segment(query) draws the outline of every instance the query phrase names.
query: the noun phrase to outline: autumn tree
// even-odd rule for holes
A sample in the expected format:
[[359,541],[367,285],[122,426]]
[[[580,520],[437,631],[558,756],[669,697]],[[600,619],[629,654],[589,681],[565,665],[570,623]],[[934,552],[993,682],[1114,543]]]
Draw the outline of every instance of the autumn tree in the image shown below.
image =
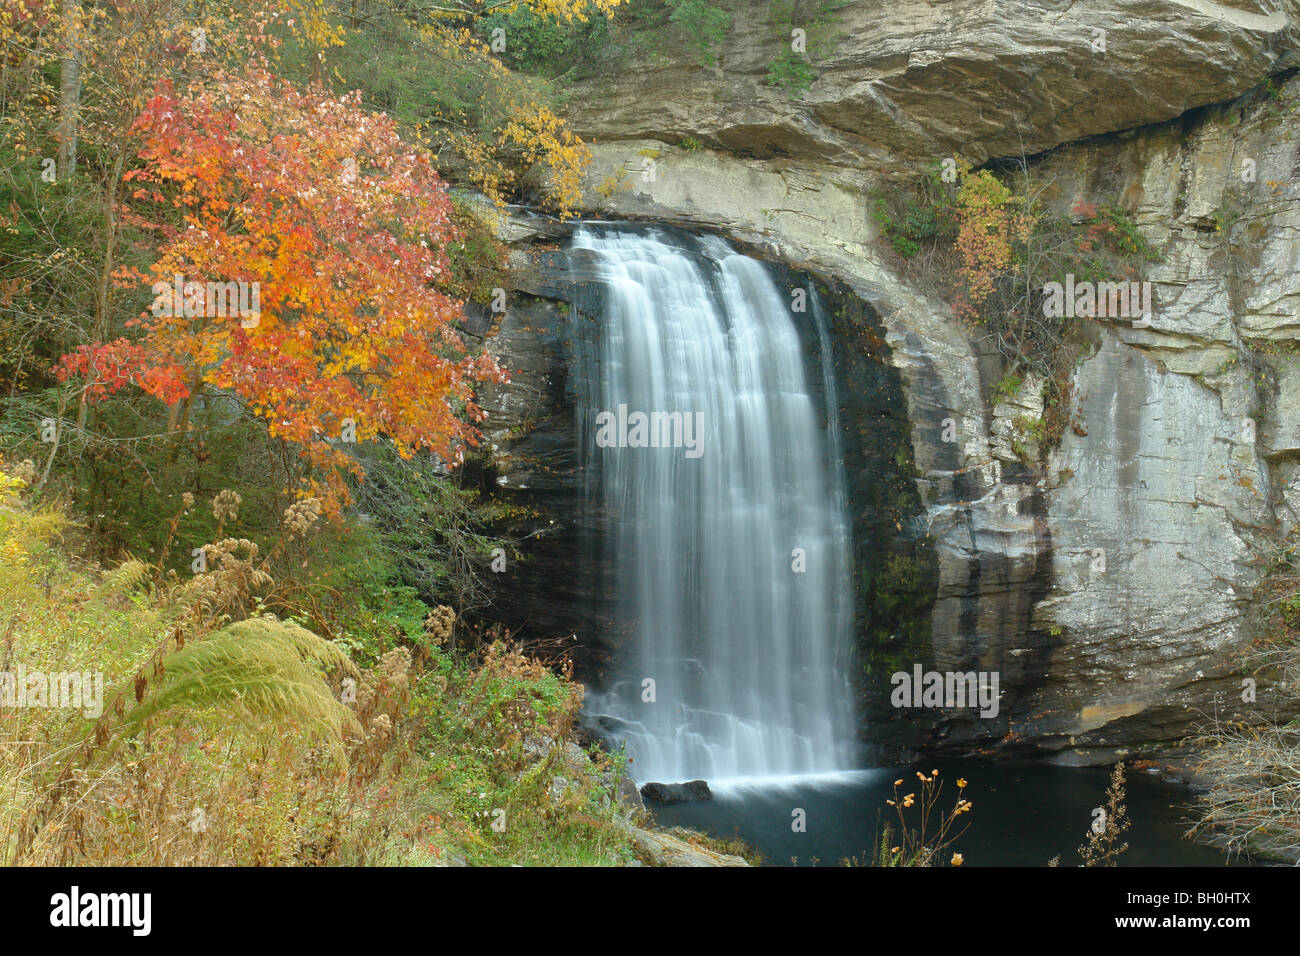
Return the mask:
[[[385,434],[403,455],[428,448],[454,466],[475,439],[474,423],[483,418],[471,395],[475,380],[505,378],[490,357],[469,355],[455,329],[462,304],[441,290],[450,282],[447,244],[455,239],[450,199],[426,152],[404,142],[391,118],[362,109],[355,94],[337,98],[318,89],[303,92],[255,67],[237,75],[219,75],[202,92],[181,96],[165,85],[147,104],[134,125],[144,166],[126,173],[131,189],[130,221],[156,233],[162,252],[147,273],[122,269],[118,280],[149,284],[155,300],[140,320],[143,347],[157,365],[184,369],[185,395],[175,402],[170,426],[183,431],[194,396],[209,388],[236,396],[273,436],[298,448],[309,466],[302,491],[325,497],[335,511],[347,498],[344,474],[358,470],[345,444]],[[231,308],[238,285],[240,308]]]
[[[59,0],[0,0],[0,206],[7,220],[0,234],[0,374],[12,384],[33,376],[34,353],[46,343],[61,351],[79,344],[105,343],[121,335],[124,317],[111,278],[122,261],[125,240],[120,212],[124,174],[139,147],[132,126],[148,95],[164,79],[181,88],[204,79],[212,65],[240,60],[275,39],[267,30],[276,16],[239,8],[234,0],[121,0],[92,4]],[[95,441],[84,402],[77,409],[76,428],[81,444]]]

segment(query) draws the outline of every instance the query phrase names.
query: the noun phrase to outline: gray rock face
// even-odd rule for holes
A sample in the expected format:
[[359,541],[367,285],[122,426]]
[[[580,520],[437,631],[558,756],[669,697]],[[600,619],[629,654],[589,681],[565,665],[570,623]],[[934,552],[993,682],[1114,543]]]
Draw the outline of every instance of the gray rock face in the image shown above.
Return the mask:
[[662,830],[654,830],[632,827],[630,831],[637,850],[650,865],[673,867],[742,867],[750,865],[742,858],[731,854],[721,853],[687,841],[677,834]]
[[[944,2],[857,0],[814,23],[815,11],[797,6],[790,24],[773,22],[764,8],[737,10],[714,69],[699,67],[685,50],[668,50],[666,59],[592,80],[570,100],[569,116],[583,137],[603,143],[649,138],[674,143],[690,136],[709,146],[763,158],[786,157],[798,162],[858,168],[878,177],[911,176],[916,163],[959,154],[978,164],[992,157],[1035,153],[1091,135],[1173,119],[1196,106],[1230,99],[1293,63],[1297,12],[1291,0],[1133,0],[1050,0],[1029,4],[1007,0],[955,0]],[[804,28],[815,79],[799,101],[768,84],[769,68],[791,48],[791,27]]]
[[[864,630],[862,707],[866,737],[888,751],[1045,757],[1065,763],[1100,763],[1126,754],[1168,755],[1210,715],[1249,722],[1286,718],[1300,708],[1295,691],[1244,670],[1240,659],[1256,636],[1251,605],[1263,540],[1300,524],[1300,78],[1278,77],[1276,92],[1232,98],[1285,66],[1295,39],[1296,3],[1041,3],[849,4],[843,23],[855,25],[819,63],[819,79],[797,104],[762,83],[776,47],[762,24],[737,24],[716,73],[676,63],[602,87],[602,95],[573,98],[577,127],[598,136],[587,196],[602,215],[713,225],[764,256],[838,279],[880,319],[879,357],[898,375],[908,423],[920,525],[935,563],[909,625]],[[1072,425],[1055,448],[1043,448],[1022,425],[1042,414],[1034,385],[989,407],[990,387],[1000,373],[988,346],[952,320],[952,308],[896,272],[871,220],[871,192],[942,156],[1015,156],[1054,147],[1028,164],[1031,183],[1059,213],[1078,200],[1123,206],[1162,259],[1146,266],[1156,305],[1150,328],[1107,319],[1084,322],[1089,341],[1073,374]],[[999,713],[894,708],[889,678],[918,664],[929,670],[1000,674]],[[856,525],[860,557],[903,540],[900,528]],[[850,471],[862,467],[866,439],[846,449]],[[1107,31],[1105,55],[1088,46],[1093,26]],[[1258,679],[1258,701],[1242,701],[1245,676]],[[673,145],[686,135],[715,148],[691,151]],[[887,571],[871,566],[866,590]]]
[[600,567],[580,559],[583,537],[598,532],[604,517],[584,500],[578,467],[573,385],[569,380],[572,356],[567,300],[572,295],[571,275],[563,255],[544,249],[514,255],[509,306],[486,340],[486,348],[510,374],[510,383],[481,385],[477,399],[488,416],[482,427],[484,447],[478,463],[495,498],[508,506],[496,532],[520,542],[518,552],[508,557],[504,570],[494,576],[493,621],[505,624],[518,640],[543,641],[548,652],[573,655],[588,673],[598,671],[612,648],[591,638],[614,616],[613,599]]
[[1244,441],[1240,425],[1223,414],[1218,396],[1189,377],[1161,370],[1154,360],[1107,334],[1099,351],[1078,370],[1079,413],[1088,435],[1067,432],[1053,464],[1074,474],[1048,493],[1047,519],[1053,533],[1052,593],[1034,607],[1035,624],[1071,635],[1055,648],[1051,667],[1063,676],[1037,689],[1034,700],[1056,705],[1056,714],[1038,719],[1035,729],[1100,743],[1119,742],[1129,735],[1158,736],[1163,724],[1194,721],[1193,710],[1217,696],[1240,703],[1228,652],[1241,646],[1243,615],[1255,578],[1245,526],[1270,524],[1268,470],[1253,443]]
[[[1290,79],[1272,96],[1253,95],[1155,126],[1064,147],[1030,163],[1031,180],[1061,212],[1077,200],[1120,203],[1163,258],[1147,268],[1157,306],[1149,329],[1103,321],[1088,323],[1093,343],[1075,372],[1073,422],[1058,447],[1031,469],[1036,449],[1017,450],[1016,419],[1036,415],[1031,389],[1001,407],[985,407],[992,366],[947,309],[893,273],[868,228],[866,196],[854,191],[852,175],[830,164],[821,165],[822,190],[805,189],[817,176],[809,167],[792,177],[782,164],[696,153],[684,158],[666,147],[650,183],[629,174],[630,189],[612,194],[605,207],[632,215],[719,222],[779,258],[811,265],[843,279],[884,316],[889,361],[903,376],[920,494],[940,565],[927,634],[885,637],[867,655],[864,701],[869,737],[903,747],[970,754],[1019,753],[1074,763],[1102,762],[1127,753],[1167,754],[1211,714],[1249,722],[1296,713],[1296,694],[1259,673],[1258,702],[1243,701],[1241,656],[1254,638],[1250,598],[1261,572],[1255,561],[1263,536],[1300,525],[1300,377],[1294,355],[1300,316],[1297,271],[1300,183],[1300,80]],[[966,712],[899,711],[885,703],[890,672],[915,663],[939,670],[997,671],[1001,676],[1002,707],[992,720]],[[606,161],[635,172],[626,146],[605,144]],[[955,426],[954,441],[941,440],[945,424]],[[815,221],[825,222],[826,235],[812,236]]]

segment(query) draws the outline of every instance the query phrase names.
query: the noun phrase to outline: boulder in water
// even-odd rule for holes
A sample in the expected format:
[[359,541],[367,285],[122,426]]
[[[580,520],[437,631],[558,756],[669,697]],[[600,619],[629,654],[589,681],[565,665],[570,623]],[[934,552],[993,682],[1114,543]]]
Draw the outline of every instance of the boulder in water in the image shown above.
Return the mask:
[[713,797],[707,782],[701,779],[680,783],[672,783],[668,784],[653,782],[643,785],[640,790],[642,797],[662,804],[707,800]]

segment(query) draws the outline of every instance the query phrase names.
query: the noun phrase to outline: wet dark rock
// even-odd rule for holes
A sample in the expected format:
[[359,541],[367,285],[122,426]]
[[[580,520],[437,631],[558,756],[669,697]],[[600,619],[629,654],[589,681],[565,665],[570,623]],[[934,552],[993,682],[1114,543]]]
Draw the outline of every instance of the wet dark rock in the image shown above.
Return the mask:
[[643,785],[640,790],[642,798],[664,804],[699,801],[712,799],[712,794],[706,780],[695,780],[682,783],[673,783],[669,784],[653,782]]

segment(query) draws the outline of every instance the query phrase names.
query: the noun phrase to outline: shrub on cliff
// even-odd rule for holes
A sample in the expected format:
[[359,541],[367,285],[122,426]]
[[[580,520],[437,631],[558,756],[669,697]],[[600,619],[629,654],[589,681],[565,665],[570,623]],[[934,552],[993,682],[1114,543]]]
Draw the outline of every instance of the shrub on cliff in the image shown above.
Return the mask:
[[990,342],[1002,356],[1006,375],[1034,373],[1045,379],[1045,399],[1050,409],[1046,438],[1055,442],[1066,425],[1069,377],[1083,319],[1054,315],[1044,305],[1047,285],[1072,275],[1081,282],[1126,281],[1140,278],[1143,262],[1159,259],[1120,205],[1076,200],[1066,216],[1053,211],[1046,198],[1053,184],[1035,179],[1025,159],[1007,170],[975,169],[958,157],[937,161],[909,195],[877,196],[872,214],[901,271],[926,289],[952,303],[955,317],[969,328],[973,337]]

